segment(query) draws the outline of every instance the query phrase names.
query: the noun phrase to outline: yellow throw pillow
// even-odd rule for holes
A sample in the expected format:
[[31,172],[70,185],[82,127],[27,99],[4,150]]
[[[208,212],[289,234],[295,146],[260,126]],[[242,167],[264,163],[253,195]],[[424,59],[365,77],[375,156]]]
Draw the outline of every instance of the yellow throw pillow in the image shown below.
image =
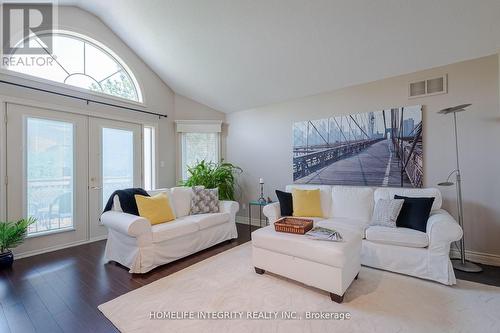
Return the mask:
[[175,219],[175,215],[172,210],[168,196],[164,193],[160,193],[156,195],[151,197],[139,195],[135,195],[135,198],[139,213],[140,216],[145,218],[150,221],[151,225],[160,224],[166,222],[171,221]]
[[302,217],[323,217],[321,206],[320,195],[320,189],[310,190],[292,189],[293,212],[293,216]]

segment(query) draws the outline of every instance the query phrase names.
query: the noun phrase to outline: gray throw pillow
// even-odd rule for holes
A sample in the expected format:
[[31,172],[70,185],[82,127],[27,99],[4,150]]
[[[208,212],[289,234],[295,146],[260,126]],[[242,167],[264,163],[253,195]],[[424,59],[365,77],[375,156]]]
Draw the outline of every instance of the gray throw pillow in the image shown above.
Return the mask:
[[193,215],[197,214],[214,213],[219,213],[219,208],[218,189],[206,189],[201,186],[193,186],[193,195],[191,199],[191,205],[190,214]]
[[376,225],[395,228],[397,219],[403,205],[404,201],[403,199],[379,199],[376,203],[371,223],[371,225]]

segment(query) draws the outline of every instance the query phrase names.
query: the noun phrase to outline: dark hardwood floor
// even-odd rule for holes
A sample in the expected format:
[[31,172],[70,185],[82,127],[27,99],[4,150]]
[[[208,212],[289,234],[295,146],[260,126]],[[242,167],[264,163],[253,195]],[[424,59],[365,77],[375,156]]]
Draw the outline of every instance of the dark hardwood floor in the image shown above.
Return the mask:
[[455,274],[457,279],[465,280],[500,287],[500,267],[480,264],[477,264],[484,270],[479,273],[469,273],[455,270]]
[[[159,279],[226,250],[249,241],[250,237],[247,225],[237,224],[239,237],[232,241],[223,243],[172,263],[157,268],[146,274],[129,274],[127,269],[115,263],[104,264],[103,257],[105,240],[22,259],[16,260],[12,269],[0,271],[0,332],[72,332],[117,332],[116,328],[105,318],[97,308],[98,305]],[[500,267],[483,266],[484,272],[476,274],[456,272],[457,278],[483,283],[500,286]]]
[[129,274],[127,269],[115,263],[104,264],[103,255],[106,241],[100,241],[39,255],[17,260],[10,270],[0,270],[0,332],[46,332],[50,333],[63,332],[117,332],[116,328],[102,314],[97,308],[98,305],[208,258],[250,240],[248,225],[237,224],[239,237],[234,240],[222,243],[215,246],[169,264],[157,268],[146,274]]

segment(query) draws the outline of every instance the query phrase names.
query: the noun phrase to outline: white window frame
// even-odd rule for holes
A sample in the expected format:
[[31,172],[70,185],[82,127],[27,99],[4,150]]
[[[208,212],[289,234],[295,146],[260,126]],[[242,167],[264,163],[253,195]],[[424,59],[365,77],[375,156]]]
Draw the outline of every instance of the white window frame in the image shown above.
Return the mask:
[[[156,179],[157,181],[157,169],[156,165],[157,157],[157,133],[156,126],[150,125],[143,125],[142,132],[143,158],[142,157],[143,169],[142,167],[143,172],[142,179],[144,188],[147,190],[155,190],[157,187]],[[145,133],[146,129],[151,131],[150,140],[150,164],[150,169],[146,171],[146,137]],[[150,173],[150,181],[151,185],[147,187],[146,180],[146,173]]]
[[143,92],[141,81],[122,58],[120,57],[112,50],[104,44],[93,38],[87,35],[68,30],[55,29],[51,32],[55,34],[67,35],[87,42],[101,49],[119,63],[128,74],[136,89],[139,100],[137,101],[97,91],[82,88],[36,76],[31,75],[11,70],[0,64],[0,74],[9,76],[32,82],[40,83],[57,88],[67,89],[68,91],[72,91],[106,99],[108,99],[127,104],[144,107],[148,107]]
[[185,167],[186,163],[185,156],[185,133],[216,133],[216,141],[217,147],[216,151],[217,155],[217,162],[222,161],[222,145],[221,143],[222,121],[216,120],[176,120],[176,131],[178,135],[178,149],[177,178],[180,180],[184,180]]
[[0,200],[0,217],[4,222],[7,216],[6,212],[7,198],[6,192],[7,188],[6,161],[7,156],[6,153],[6,128],[7,122],[6,105],[6,101],[0,96],[0,112],[1,117],[0,126],[0,133],[2,133],[0,136],[0,159],[3,163],[0,163],[0,178],[1,182],[0,189],[0,197],[5,199]]

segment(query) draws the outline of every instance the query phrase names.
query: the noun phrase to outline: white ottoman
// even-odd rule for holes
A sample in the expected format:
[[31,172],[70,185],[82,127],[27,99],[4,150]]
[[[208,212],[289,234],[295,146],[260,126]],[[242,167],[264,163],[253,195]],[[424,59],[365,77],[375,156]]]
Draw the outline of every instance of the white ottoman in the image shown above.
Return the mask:
[[276,232],[273,226],[268,226],[257,230],[252,233],[252,241],[253,263],[256,273],[262,274],[266,271],[274,273],[329,292],[332,300],[341,304],[345,292],[360,271],[361,236],[356,232],[336,228],[342,235],[344,240],[340,242],[321,241],[309,239],[307,236]]

